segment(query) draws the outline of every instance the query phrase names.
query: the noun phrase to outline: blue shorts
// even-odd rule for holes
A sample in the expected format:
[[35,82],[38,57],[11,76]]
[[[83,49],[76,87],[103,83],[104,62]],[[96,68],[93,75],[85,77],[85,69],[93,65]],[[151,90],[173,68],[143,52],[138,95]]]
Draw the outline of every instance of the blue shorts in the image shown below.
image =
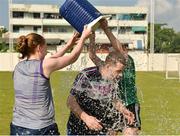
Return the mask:
[[57,124],[55,123],[51,125],[41,129],[31,129],[18,126],[15,125],[11,123],[10,126],[10,135],[60,135],[60,133],[59,133]]

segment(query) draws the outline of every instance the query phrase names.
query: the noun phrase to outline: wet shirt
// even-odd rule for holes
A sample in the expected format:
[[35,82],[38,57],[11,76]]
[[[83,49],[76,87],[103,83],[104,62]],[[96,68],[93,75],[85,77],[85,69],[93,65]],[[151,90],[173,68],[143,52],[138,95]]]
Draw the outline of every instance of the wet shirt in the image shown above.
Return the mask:
[[117,97],[118,97],[115,92],[115,84],[112,82],[105,80],[103,80],[101,75],[97,67],[92,67],[84,70],[79,73],[75,80],[73,87],[71,91],[71,95],[75,96],[76,99],[82,110],[86,112],[87,114],[95,117],[100,120],[104,128],[100,131],[95,131],[88,129],[88,128],[83,121],[78,118],[71,112],[70,115],[67,126],[69,132],[73,135],[98,135],[102,134],[102,135],[106,134],[108,128],[115,128],[115,122],[119,122],[120,116],[121,116],[119,112],[115,110],[114,105],[113,107],[112,100]]
[[15,101],[13,113],[13,119],[12,123],[15,125],[27,128],[34,129],[40,129],[48,126],[54,123],[54,107],[52,95],[51,90],[50,81],[43,75],[42,62],[43,61],[37,60],[25,60],[18,63],[15,68],[14,73],[13,79],[14,79],[15,100]]
[[135,84],[135,80],[136,76],[135,71],[135,67],[134,62],[132,57],[128,55],[128,58],[127,65],[124,70],[123,73],[123,75],[121,79],[120,78],[118,85],[119,83],[119,96],[120,98],[126,106],[134,103],[138,103],[137,92],[137,90]]

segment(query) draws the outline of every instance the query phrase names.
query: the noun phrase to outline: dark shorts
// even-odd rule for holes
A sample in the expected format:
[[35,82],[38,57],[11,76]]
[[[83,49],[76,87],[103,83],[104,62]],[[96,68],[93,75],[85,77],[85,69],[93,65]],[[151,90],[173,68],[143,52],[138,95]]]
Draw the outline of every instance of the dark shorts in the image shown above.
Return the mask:
[[127,106],[125,107],[134,114],[135,120],[134,124],[132,125],[127,124],[127,120],[125,119],[123,119],[125,124],[124,125],[125,127],[132,128],[138,128],[140,130],[141,129],[141,125],[140,112],[140,105],[135,103]]
[[18,126],[15,125],[11,123],[10,126],[10,135],[60,135],[60,133],[59,133],[57,124],[55,123],[47,127],[40,129],[31,129]]

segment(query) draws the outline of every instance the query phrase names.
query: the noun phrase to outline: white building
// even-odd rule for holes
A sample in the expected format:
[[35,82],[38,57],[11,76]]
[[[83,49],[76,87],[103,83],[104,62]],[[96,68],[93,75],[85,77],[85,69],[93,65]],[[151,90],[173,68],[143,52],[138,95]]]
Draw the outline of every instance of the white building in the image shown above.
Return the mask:
[[[59,7],[55,5],[40,5],[12,4],[11,9],[12,13],[12,17],[10,18],[10,22],[12,26],[12,31],[13,31],[12,35],[14,39],[18,38],[21,35],[25,35],[31,32],[35,32],[40,34],[44,36],[48,43],[57,44],[61,41],[67,41],[72,35],[73,29],[66,20],[63,19],[59,14]],[[147,47],[148,29],[148,9],[145,7],[109,7],[97,6],[96,8],[103,14],[107,15],[107,14],[112,16],[108,21],[109,26],[115,36],[117,36],[120,41],[124,43],[128,43],[130,48],[143,49]],[[105,35],[99,28],[96,32],[96,43],[104,43],[106,44],[110,42]]]

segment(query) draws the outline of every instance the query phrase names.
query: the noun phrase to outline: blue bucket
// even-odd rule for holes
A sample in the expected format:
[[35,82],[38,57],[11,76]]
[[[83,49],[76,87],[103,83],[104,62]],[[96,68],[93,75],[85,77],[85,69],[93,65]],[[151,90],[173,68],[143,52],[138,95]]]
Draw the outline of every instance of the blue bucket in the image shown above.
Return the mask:
[[102,14],[91,4],[86,0],[66,0],[64,4],[61,6],[59,11],[61,16],[68,22],[80,33],[82,33],[84,26],[90,24],[91,26],[89,27],[95,26],[95,24],[97,29],[97,22],[102,18]]

